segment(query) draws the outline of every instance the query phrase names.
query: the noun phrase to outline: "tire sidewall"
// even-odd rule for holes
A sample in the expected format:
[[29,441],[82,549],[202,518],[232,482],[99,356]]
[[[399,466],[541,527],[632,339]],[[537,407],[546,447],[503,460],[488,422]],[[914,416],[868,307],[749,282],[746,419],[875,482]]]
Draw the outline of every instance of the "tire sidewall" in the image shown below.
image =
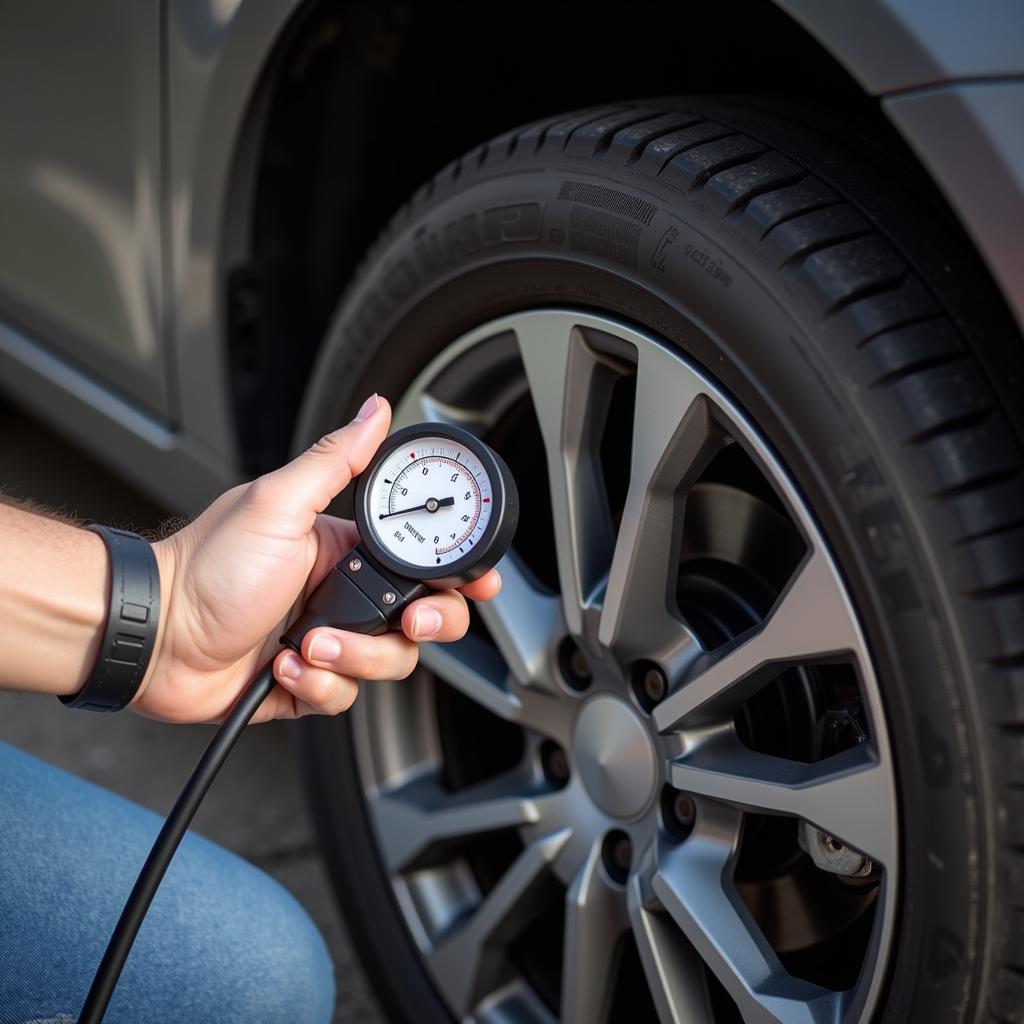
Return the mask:
[[[976,947],[983,928],[984,805],[965,646],[951,608],[952,582],[944,577],[937,529],[923,511],[924,497],[911,456],[888,441],[890,410],[870,386],[854,344],[828,325],[797,279],[777,272],[754,246],[700,200],[619,171],[567,160],[496,168],[438,193],[393,229],[339,309],[314,372],[297,438],[303,444],[328,431],[371,390],[398,399],[427,362],[466,331],[501,315],[530,308],[563,307],[601,312],[664,337],[716,379],[756,423],[812,509],[849,585],[875,660],[901,796],[901,892],[897,939],[881,1021],[939,1024],[966,1019],[977,997]],[[345,908],[368,945],[367,966],[404,1020],[448,1019],[421,967],[405,932],[361,809],[361,795],[344,724],[326,723],[317,743],[346,764],[316,767],[347,779],[316,798],[328,832],[344,829],[345,844],[332,844]],[[653,215],[627,232],[589,217],[595,238],[579,229],[572,200],[561,198],[566,180],[595,184],[652,205]],[[357,829],[337,816],[363,815]],[[396,978],[417,978],[396,991]]]

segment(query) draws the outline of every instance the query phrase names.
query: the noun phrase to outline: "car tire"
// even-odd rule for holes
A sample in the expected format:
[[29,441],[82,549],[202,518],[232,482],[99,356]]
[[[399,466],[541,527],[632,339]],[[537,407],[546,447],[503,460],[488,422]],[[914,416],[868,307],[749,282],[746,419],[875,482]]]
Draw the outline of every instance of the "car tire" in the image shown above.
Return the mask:
[[[912,173],[826,126],[736,102],[699,100],[617,105],[547,119],[490,141],[444,169],[397,214],[341,301],[311,377],[296,438],[301,445],[330,430],[372,390],[399,401],[430,362],[479,325],[524,312],[569,308],[655,336],[698,367],[755,426],[820,527],[856,610],[879,686],[898,797],[899,880],[891,947],[872,1017],[890,1022],[1024,1021],[1024,452],[1020,392],[1024,362],[1020,341],[971,249]],[[382,860],[350,718],[311,721],[303,730],[303,748],[315,813],[341,906],[389,1019],[420,1024],[457,1017],[433,981]],[[739,1005],[711,992],[707,1020],[731,1020]],[[380,160],[401,160],[400,152],[381,146]]]

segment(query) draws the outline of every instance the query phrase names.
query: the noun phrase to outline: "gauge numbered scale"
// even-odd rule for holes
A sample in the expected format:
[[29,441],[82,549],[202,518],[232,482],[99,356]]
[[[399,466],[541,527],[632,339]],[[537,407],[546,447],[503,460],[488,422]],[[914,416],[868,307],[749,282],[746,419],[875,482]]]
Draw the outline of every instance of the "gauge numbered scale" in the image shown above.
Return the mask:
[[493,567],[506,551],[516,525],[518,503],[515,485],[507,466],[487,445],[463,429],[440,423],[407,427],[388,438],[367,470],[359,477],[355,497],[356,519],[363,545],[370,555],[390,571],[443,586],[458,586],[477,578]]
[[[406,604],[432,589],[461,586],[482,576],[502,558],[510,545],[518,519],[518,497],[515,483],[505,462],[482,441],[461,428],[440,423],[425,423],[402,429],[387,438],[357,482],[354,503],[360,542],[342,558],[331,575],[334,586],[320,587],[310,599],[302,616],[289,630],[284,640],[297,648],[308,629],[327,624],[370,634],[382,632],[397,625]],[[339,602],[343,597],[345,624],[338,623]]]
[[[417,432],[378,461],[361,479],[356,499],[361,512],[360,531],[364,539],[371,539],[379,548],[378,558],[394,560],[393,569],[413,567],[418,576],[426,569],[450,576],[451,566],[485,548],[493,532],[488,529],[495,521],[496,495],[494,467],[461,437],[438,434],[426,435]],[[506,500],[499,485],[497,502],[502,505]]]

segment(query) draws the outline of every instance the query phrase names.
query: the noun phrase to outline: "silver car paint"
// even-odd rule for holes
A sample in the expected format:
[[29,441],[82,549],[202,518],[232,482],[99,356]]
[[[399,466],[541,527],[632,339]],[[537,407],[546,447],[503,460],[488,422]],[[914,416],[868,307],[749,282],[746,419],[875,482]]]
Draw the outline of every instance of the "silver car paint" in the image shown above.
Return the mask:
[[169,179],[170,272],[168,286],[176,317],[170,329],[180,420],[197,440],[233,466],[235,445],[228,401],[227,368],[223,359],[222,328],[225,313],[221,305],[223,269],[233,253],[242,255],[247,239],[227,233],[229,224],[244,223],[244,216],[230,217],[230,211],[249,199],[247,170],[254,170],[253,161],[244,159],[246,141],[243,132],[251,104],[259,102],[258,83],[267,61],[290,16],[300,7],[300,0],[209,0],[203,3],[173,0],[168,5]]
[[1024,162],[1024,4],[1017,0],[857,0],[774,0],[822,42],[844,64],[866,91],[880,97],[882,108],[928,170],[973,239],[1022,328],[1024,324]]
[[[918,152],[976,244],[1019,323],[1024,328],[1024,116],[1024,80],[1004,79],[973,81],[919,90],[886,98],[882,108]],[[1024,32],[1019,45],[1024,54]]]
[[[239,477],[222,340],[221,282],[229,256],[245,251],[245,206],[251,181],[252,125],[258,124],[261,74],[299,0],[98,0],[90,5],[43,3],[0,6],[0,255],[0,388],[117,466],[173,509],[192,510]],[[1024,282],[1021,233],[1010,231],[1024,208],[1024,163],[1019,125],[1024,123],[1024,9],[1016,0],[989,0],[968,6],[951,0],[774,0],[820,40],[883,105],[970,230],[1018,319],[1024,325]],[[38,56],[51,57],[59,42],[60,66]]]
[[[135,294],[124,294],[109,282],[82,279],[106,271],[101,247],[120,227],[105,210],[90,210],[93,220],[76,225],[81,236],[69,285],[86,284],[102,315],[76,317],[76,338],[66,340],[48,326],[51,320],[70,313],[59,265],[40,267],[30,303],[9,298],[18,275],[0,275],[0,389],[134,480],[171,509],[192,512],[238,478],[221,339],[218,285],[224,257],[226,213],[240,185],[234,170],[241,133],[266,60],[299,0],[218,0],[136,4],[134,0],[105,0],[104,4],[73,5],[89,32],[77,31],[63,4],[8,5],[0,10],[0,35],[12,49],[28,45],[38,20],[49,21],[57,35],[87,51],[82,64],[114,60],[105,49],[121,20],[133,24],[147,12],[152,36],[138,35],[121,62],[147,64],[157,76],[163,60],[167,82],[164,112],[155,93],[148,122],[156,146],[151,174],[157,180],[161,120],[164,125],[163,240],[154,228],[146,260],[133,267]],[[115,179],[108,181],[98,168],[96,188],[110,190],[136,159],[133,137],[108,122],[97,126],[95,144],[111,162]],[[27,88],[55,72],[38,54],[52,51],[52,34],[44,51],[41,42],[20,77],[14,64],[0,71],[6,102],[25,102]],[[159,303],[147,328],[151,354],[140,335],[110,330],[109,320],[126,322],[136,294],[144,291]],[[10,205],[26,199],[23,193],[0,195],[0,268],[4,249],[12,262],[18,259],[20,240],[9,237]],[[88,67],[80,66],[67,73],[80,87],[79,103],[90,111],[104,110],[105,94],[96,94]],[[56,213],[36,202],[32,222],[22,230],[21,241],[30,240]],[[7,139],[0,147],[0,187],[17,157]],[[83,175],[89,168],[87,157],[71,149],[61,155],[68,168]],[[60,133],[43,122],[39,132],[47,145]],[[46,251],[61,250],[61,239],[47,235]],[[167,20],[161,46],[160,10]]]
[[161,342],[160,5],[157,1],[105,0],[96,3],[67,5],[48,2],[4,6],[0,36],[0,310],[28,333],[90,370],[160,416],[167,416],[169,407]]
[[954,80],[1013,76],[1024,74],[1024,8],[1018,0],[855,0],[773,0],[803,25],[847,67],[870,95],[882,95]]

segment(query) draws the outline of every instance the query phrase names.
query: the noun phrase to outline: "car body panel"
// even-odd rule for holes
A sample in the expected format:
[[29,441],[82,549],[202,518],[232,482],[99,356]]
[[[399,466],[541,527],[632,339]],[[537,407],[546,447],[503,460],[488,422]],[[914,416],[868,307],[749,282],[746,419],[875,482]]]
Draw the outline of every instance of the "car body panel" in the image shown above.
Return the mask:
[[839,0],[773,0],[829,49],[852,73],[869,94],[880,95],[957,79],[1011,76],[1024,73],[1024,4],[1016,0]]
[[158,415],[169,416],[161,325],[161,6],[158,0],[99,0],[95,3],[66,5],[49,2],[4,5],[0,42],[0,225],[0,305],[4,319],[52,351],[59,351]]
[[[300,0],[100,0],[89,5],[32,4],[6,7],[0,42],[0,108],[6,133],[0,159],[0,388],[87,445],[174,509],[192,510],[238,478],[240,461],[232,414],[224,303],[227,271],[246,257],[264,111],[272,88],[274,54],[293,20],[307,5]],[[1015,0],[985,0],[969,5],[949,0],[774,0],[848,69],[903,134],[972,236],[1018,320],[1024,326],[1024,275],[1020,235],[1011,230],[1024,211],[1024,5]]]
[[[231,203],[245,201],[238,173],[241,140],[266,60],[300,0],[273,0],[259,4],[217,0],[202,4],[173,0],[167,5],[165,45],[159,44],[160,4],[153,3],[153,36],[136,40],[140,63],[144,56],[157,76],[163,51],[167,84],[164,139],[166,196],[164,260],[157,225],[152,226],[149,257],[135,268],[156,301],[164,293],[167,316],[153,321],[149,385],[131,372],[119,373],[106,324],[97,324],[98,345],[78,337],[61,347],[57,331],[42,328],[38,336],[7,294],[6,268],[0,274],[0,389],[142,486],[170,509],[187,512],[203,506],[239,477],[229,405],[228,373],[223,343],[220,282],[232,246],[242,247],[246,239],[229,235]],[[99,251],[101,240],[113,230],[108,208],[101,208],[87,229],[88,246],[73,255],[80,273],[101,273],[106,265]],[[153,175],[160,164],[159,76],[147,125],[153,131]],[[100,296],[104,316],[123,316],[129,301],[110,286]],[[35,284],[59,313],[70,305],[54,281],[42,276]],[[81,104],[103,102],[83,73]],[[125,136],[128,151],[116,154],[119,165],[132,166],[135,141]],[[68,168],[77,168],[83,156],[71,149],[60,154]],[[96,133],[96,146],[114,144],[105,129]],[[92,35],[91,53],[104,55],[102,40]],[[109,0],[110,9],[117,14],[128,0]],[[11,23],[7,39],[19,39],[20,25]],[[16,255],[15,239],[0,242]],[[24,230],[39,229],[38,216]],[[46,251],[58,244],[48,237]]]
[[883,108],[925,162],[982,254],[1020,325],[1024,328],[1024,78],[982,82],[964,82],[896,95],[883,100]]
[[255,173],[255,157],[246,160],[247,126],[260,123],[252,108],[259,102],[260,76],[286,23],[300,5],[298,0],[267,0],[258,4],[239,0],[169,0],[167,25],[170,240],[169,295],[175,317],[169,331],[181,419],[195,438],[233,466],[236,457],[224,337],[223,285],[225,269],[235,253],[244,253],[251,174]]
[[838,58],[868,93],[879,95],[884,110],[940,188],[979,249],[1020,326],[1024,330],[1024,245],[1019,227],[1024,217],[1024,5],[1020,0],[979,0],[970,4],[946,0],[775,0]]
[[174,429],[66,360],[0,322],[0,379],[4,391],[40,418],[72,438],[80,446],[143,487],[169,509],[191,512],[211,501],[230,479],[231,467],[219,460],[185,431]]

